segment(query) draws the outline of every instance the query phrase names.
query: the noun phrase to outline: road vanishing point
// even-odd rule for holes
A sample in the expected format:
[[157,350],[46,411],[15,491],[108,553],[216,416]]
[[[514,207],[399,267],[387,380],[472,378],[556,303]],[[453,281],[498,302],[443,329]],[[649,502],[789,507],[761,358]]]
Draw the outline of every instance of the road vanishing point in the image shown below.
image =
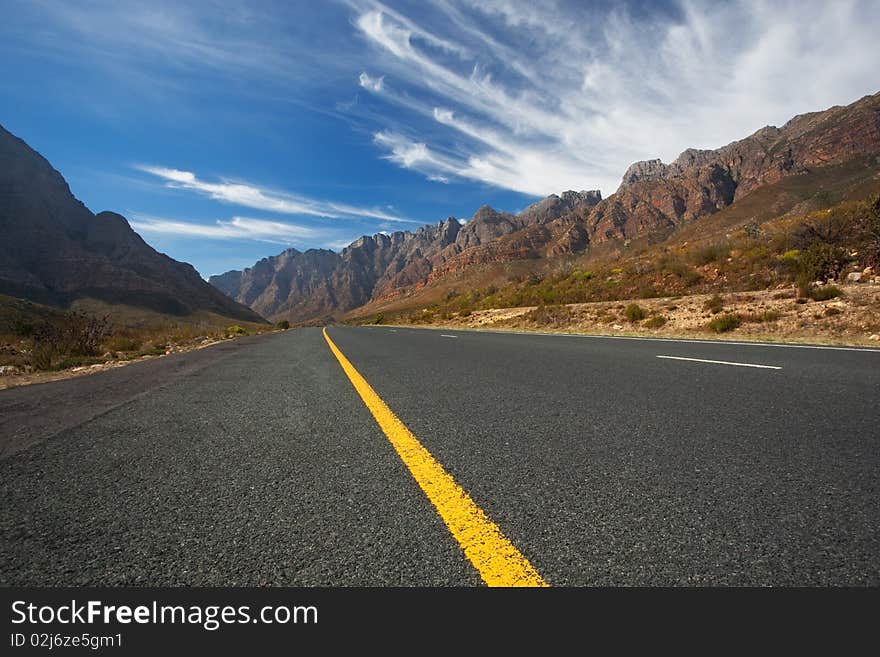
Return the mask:
[[0,391],[0,585],[313,585],[350,586],[879,585],[880,573],[880,350],[721,342],[371,327],[328,327],[256,336],[73,379]]

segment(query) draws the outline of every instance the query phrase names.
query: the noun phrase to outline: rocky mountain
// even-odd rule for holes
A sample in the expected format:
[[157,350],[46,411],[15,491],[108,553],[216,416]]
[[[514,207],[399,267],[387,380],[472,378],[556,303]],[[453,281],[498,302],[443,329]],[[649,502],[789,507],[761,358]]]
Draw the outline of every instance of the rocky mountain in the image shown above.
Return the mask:
[[880,153],[880,94],[874,94],[847,106],[795,117],[780,129],[769,125],[744,139],[715,150],[686,149],[673,163],[666,164],[657,159],[634,163],[628,168],[616,193],[592,206],[575,208],[556,219],[527,227],[515,234],[462,255],[459,261],[446,262],[442,271],[435,272],[434,277],[481,263],[507,259],[510,253],[530,254],[534,257],[549,257],[582,252],[592,245],[615,239],[630,239],[653,233],[664,233],[713,214],[745,197],[752,192],[790,177],[865,158],[876,158]]
[[253,310],[234,301],[203,280],[194,268],[155,251],[133,231],[124,217],[112,212],[93,213],[73,196],[64,178],[41,155],[0,126],[0,285],[0,293],[64,307],[76,299],[87,298],[145,308],[170,315],[185,316],[197,311],[205,311],[236,320],[263,321]]
[[758,190],[789,178],[864,159],[866,176],[870,167],[880,162],[880,92],[845,106],[797,116],[780,128],[768,126],[739,141],[714,150],[687,149],[669,165],[657,159],[634,163],[628,168],[617,191],[604,201],[598,192],[570,192],[546,198],[513,216],[484,206],[464,225],[453,218],[415,231],[363,237],[337,255],[331,252],[289,252],[259,262],[252,269],[211,278],[211,282],[235,299],[270,317],[285,317],[298,322],[325,319],[375,300],[389,299],[456,273],[490,263],[578,254],[605,241],[667,233],[714,214]]
[[591,239],[603,240],[618,237],[632,237],[663,224],[675,225],[711,214],[741,199],[759,187],[775,183],[787,177],[807,173],[817,168],[846,162],[860,157],[880,155],[880,93],[862,99],[850,105],[797,116],[780,128],[768,126],[741,140],[715,150],[688,149],[669,165],[656,160],[636,163],[629,167],[617,192],[586,219]]
[[[529,226],[546,223],[574,210],[594,206],[601,198],[598,191],[567,192],[560,196],[551,196],[514,215],[483,206],[465,224],[452,217],[433,225],[424,226],[413,232],[405,231],[362,237],[338,253],[325,250],[298,251],[292,248],[276,256],[264,259],[244,271],[232,271],[210,278],[210,283],[236,300],[271,318],[287,318],[297,322],[321,321],[360,306],[373,299],[392,296],[400,290],[425,284],[433,272],[449,261],[480,246],[518,232]],[[510,254],[511,258],[523,257],[522,254]]]

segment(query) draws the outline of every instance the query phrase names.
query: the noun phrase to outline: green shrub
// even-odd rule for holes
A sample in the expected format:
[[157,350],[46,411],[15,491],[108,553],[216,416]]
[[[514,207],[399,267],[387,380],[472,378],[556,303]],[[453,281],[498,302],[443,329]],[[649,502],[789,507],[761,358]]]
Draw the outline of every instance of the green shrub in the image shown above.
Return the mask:
[[632,323],[640,321],[646,318],[648,313],[636,303],[631,303],[625,308],[624,313],[627,319]]
[[704,310],[710,311],[713,314],[717,314],[723,310],[723,298],[719,294],[715,294],[707,300],[706,300],[703,306]]
[[660,315],[656,315],[651,317],[645,322],[643,326],[650,329],[654,329],[659,328],[666,324],[667,320],[665,316]]
[[863,256],[865,264],[876,268],[880,266],[880,194],[868,202],[868,207],[861,220],[859,228],[864,237],[864,242]]
[[807,251],[815,245],[831,246],[841,246],[850,244],[857,229],[857,218],[858,210],[854,214],[852,205],[844,204],[834,209],[817,212],[810,215],[808,219],[796,227],[792,233],[791,240],[795,247]]
[[743,315],[741,317],[744,322],[757,323],[763,323],[777,321],[782,315],[777,311],[767,310],[763,312]]
[[385,318],[383,313],[378,313],[375,317],[372,323],[375,325],[378,325],[383,323]]
[[719,262],[729,256],[729,249],[717,244],[704,247],[696,251],[691,256],[694,263],[698,265],[707,265],[715,262]]
[[846,263],[846,253],[841,247],[822,242],[817,242],[812,244],[800,253],[797,280],[800,289],[805,284],[809,285],[814,281],[826,281],[839,275],[843,270]]
[[275,326],[277,329],[282,330],[286,330],[290,328],[290,322],[287,320],[282,320],[278,322],[277,322]]
[[659,269],[672,274],[681,279],[685,286],[689,287],[697,283],[702,279],[702,275],[691,267],[677,256],[670,254],[664,254],[658,262]]
[[718,333],[722,333],[731,331],[739,327],[742,323],[742,319],[740,315],[735,313],[729,313],[727,314],[721,315],[711,320],[708,325],[709,330]]
[[800,269],[800,257],[801,251],[798,249],[792,249],[786,251],[777,257],[776,268],[777,272],[784,277],[790,279],[796,279]]
[[569,307],[564,305],[541,305],[524,314],[524,318],[527,320],[543,326],[562,327],[570,324],[573,318],[573,314]]
[[147,345],[142,349],[135,354],[135,357],[152,356],[157,356],[165,354],[165,345],[154,345],[156,346]]
[[247,335],[247,330],[243,327],[239,325],[231,325],[226,329],[227,336],[231,337],[239,335]]
[[844,295],[843,291],[835,285],[827,285],[820,287],[813,287],[808,290],[808,296],[815,301],[825,301],[842,296]]

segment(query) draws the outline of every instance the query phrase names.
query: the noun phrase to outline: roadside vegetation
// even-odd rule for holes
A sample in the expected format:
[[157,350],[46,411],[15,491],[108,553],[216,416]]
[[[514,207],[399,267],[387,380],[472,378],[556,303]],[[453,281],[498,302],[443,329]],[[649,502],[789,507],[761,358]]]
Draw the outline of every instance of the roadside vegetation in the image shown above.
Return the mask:
[[541,305],[527,313],[525,317],[527,320],[539,325],[551,328],[558,328],[563,327],[569,324],[572,318],[572,313],[569,307],[564,305]]
[[710,330],[716,333],[724,333],[738,328],[742,323],[742,317],[736,313],[726,313],[728,314],[719,315],[709,322],[708,327]]
[[[0,297],[0,373],[24,373],[42,371],[56,371],[111,362],[120,362],[184,351],[227,339],[273,330],[271,326],[256,324],[221,326],[210,323],[171,323],[137,327],[114,324],[108,316],[97,316],[78,311],[64,311],[9,297]],[[287,322],[280,322],[276,327],[281,330]]]

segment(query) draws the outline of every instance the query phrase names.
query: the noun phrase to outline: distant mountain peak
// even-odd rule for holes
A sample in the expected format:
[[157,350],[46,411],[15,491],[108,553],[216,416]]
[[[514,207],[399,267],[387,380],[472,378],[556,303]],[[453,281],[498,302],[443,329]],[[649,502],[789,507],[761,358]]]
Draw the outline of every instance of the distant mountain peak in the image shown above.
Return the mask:
[[579,192],[569,190],[562,193],[561,200],[573,204],[581,202],[595,204],[602,200],[601,191],[599,190],[583,190]]
[[666,175],[669,167],[658,158],[636,162],[630,165],[624,174],[621,185],[627,185],[649,180],[654,180],[662,178]]
[[478,208],[478,210],[471,216],[471,221],[481,221],[494,220],[502,214],[500,213],[489,205],[485,204]]

